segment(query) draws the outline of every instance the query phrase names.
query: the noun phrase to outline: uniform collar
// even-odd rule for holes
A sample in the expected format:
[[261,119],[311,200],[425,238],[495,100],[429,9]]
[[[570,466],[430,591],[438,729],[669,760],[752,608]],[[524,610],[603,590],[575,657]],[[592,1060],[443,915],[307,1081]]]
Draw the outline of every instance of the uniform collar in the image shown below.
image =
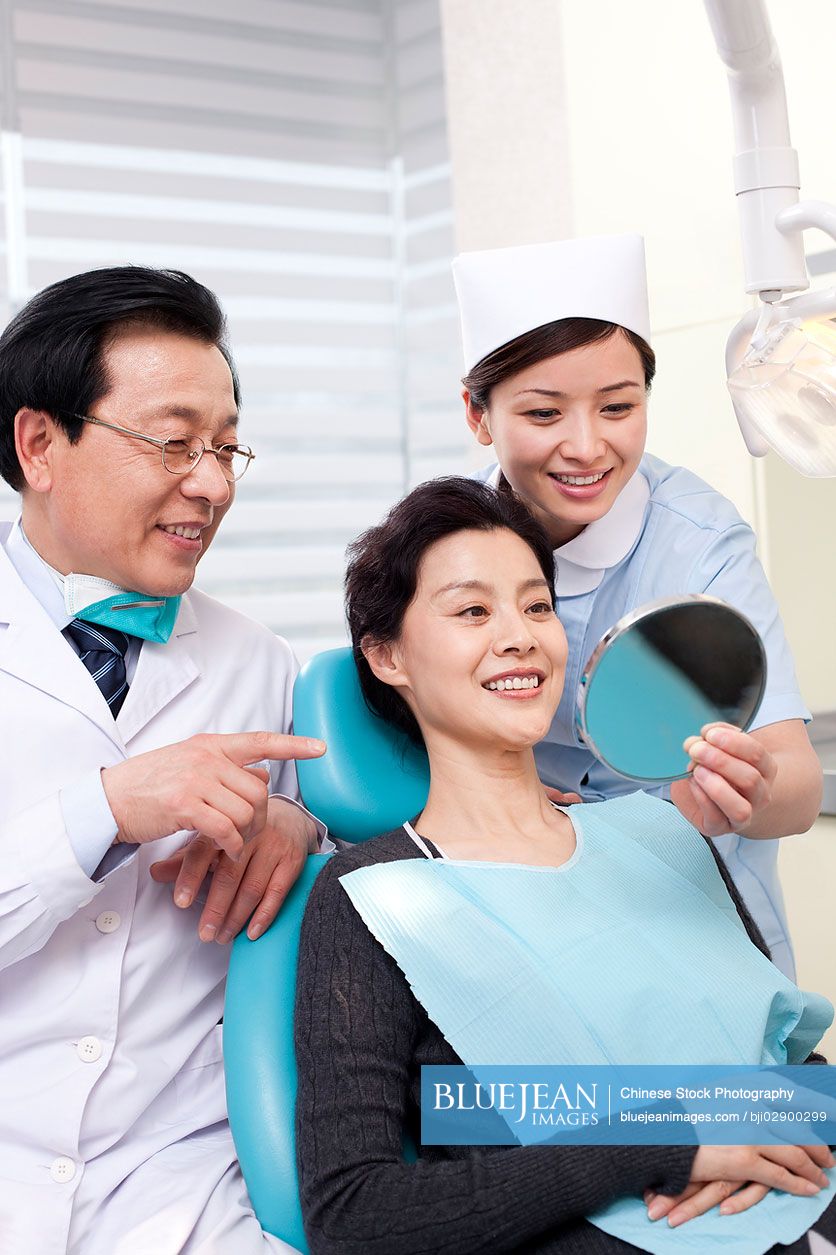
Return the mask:
[[5,541],[6,553],[22,582],[40,604],[60,632],[73,620],[64,607],[63,578],[38,553],[31,544],[22,528],[22,521],[19,516],[12,526]]
[[[650,486],[639,468],[625,485],[610,510],[601,518],[588,525],[578,536],[555,550],[557,569],[556,591],[559,597],[571,597],[591,592],[599,586],[607,570],[619,564],[632,549],[641,532],[650,495]],[[487,482],[493,487],[498,487],[501,469],[498,465],[491,473]]]
[[172,636],[165,645],[144,641],[128,696],[116,722],[85,667],[81,666],[71,645],[54,631],[68,622],[62,594],[49,569],[16,526],[0,523],[0,622],[8,624],[8,630],[0,632],[0,669],[81,713],[102,731],[123,755],[126,743],[203,674],[203,661],[198,621],[188,593],[183,596]]

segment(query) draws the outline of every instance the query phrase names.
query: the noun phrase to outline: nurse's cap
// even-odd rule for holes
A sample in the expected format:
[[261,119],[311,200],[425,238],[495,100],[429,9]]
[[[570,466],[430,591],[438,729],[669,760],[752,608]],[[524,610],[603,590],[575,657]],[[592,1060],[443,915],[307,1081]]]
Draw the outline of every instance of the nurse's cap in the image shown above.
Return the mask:
[[487,355],[525,333],[550,322],[569,317],[593,318],[623,326],[650,342],[650,330],[643,237],[634,234],[583,237],[561,241],[463,253],[452,262],[460,313],[466,373]]

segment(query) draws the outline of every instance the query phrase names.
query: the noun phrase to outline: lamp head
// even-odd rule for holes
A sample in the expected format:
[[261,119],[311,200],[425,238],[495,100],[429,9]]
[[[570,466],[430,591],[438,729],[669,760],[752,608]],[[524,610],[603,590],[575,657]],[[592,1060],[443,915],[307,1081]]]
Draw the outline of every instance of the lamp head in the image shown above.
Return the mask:
[[753,328],[751,315],[741,321],[732,333],[727,354],[728,387],[749,452],[762,456],[770,447],[799,473],[809,477],[836,477],[836,321],[836,291],[811,293],[772,304],[764,304]]

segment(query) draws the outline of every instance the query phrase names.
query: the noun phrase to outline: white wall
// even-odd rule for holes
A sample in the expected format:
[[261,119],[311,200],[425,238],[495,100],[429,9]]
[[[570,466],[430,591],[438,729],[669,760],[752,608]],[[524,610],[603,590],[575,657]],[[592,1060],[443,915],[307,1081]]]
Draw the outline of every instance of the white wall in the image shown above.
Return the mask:
[[460,251],[532,242],[572,234],[571,207],[566,196],[568,158],[565,78],[562,69],[561,5],[553,0],[441,0],[445,51],[448,125],[456,216],[456,245]]

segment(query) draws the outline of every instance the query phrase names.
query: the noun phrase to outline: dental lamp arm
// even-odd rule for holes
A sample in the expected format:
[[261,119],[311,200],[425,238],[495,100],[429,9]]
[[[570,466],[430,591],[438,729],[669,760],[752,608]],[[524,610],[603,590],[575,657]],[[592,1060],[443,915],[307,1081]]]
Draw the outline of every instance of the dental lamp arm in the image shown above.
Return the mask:
[[808,283],[801,232],[783,233],[775,226],[778,213],[797,203],[800,184],[797,153],[791,146],[784,82],[779,53],[773,36],[764,0],[704,0],[719,54],[727,69],[735,139],[734,180],[740,218],[746,292],[768,293],[773,300],[783,293],[807,289]]
[[806,229],[819,229],[836,241],[836,207],[822,200],[806,200],[796,202],[778,213],[776,217],[776,228],[785,234],[799,233]]
[[[791,144],[784,82],[779,53],[772,33],[765,0],[703,0],[719,54],[727,70],[735,140],[734,183],[738,205],[746,291],[773,309],[773,325],[811,318],[829,318],[836,315],[836,292],[805,292],[809,285],[804,252],[803,231],[814,226],[836,240],[836,207],[821,201],[799,201],[800,180],[797,155]],[[794,414],[788,426],[778,391],[763,374],[763,345],[750,342],[758,314],[752,310],[733,330],[727,343],[726,362],[735,413],[749,453],[760,458],[772,448],[804,475],[817,476],[836,474],[836,450],[830,437],[818,431],[816,411],[804,418],[813,437],[811,449],[801,445]],[[745,368],[735,384],[731,378],[745,357]],[[777,328],[771,340],[773,347],[781,343],[781,332]],[[784,299],[793,292],[803,295]]]

